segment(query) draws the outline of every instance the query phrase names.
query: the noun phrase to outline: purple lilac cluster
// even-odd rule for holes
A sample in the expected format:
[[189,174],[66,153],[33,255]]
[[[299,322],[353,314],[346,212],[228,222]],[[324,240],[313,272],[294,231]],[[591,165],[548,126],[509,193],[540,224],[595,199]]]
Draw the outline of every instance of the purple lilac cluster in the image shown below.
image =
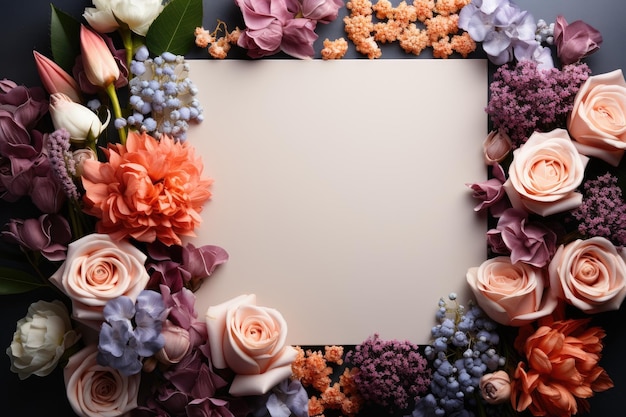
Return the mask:
[[609,172],[592,180],[586,181],[583,186],[584,196],[582,204],[571,214],[579,221],[578,230],[583,236],[599,236],[607,238],[615,245],[621,247],[626,246],[626,204],[623,199],[621,189],[618,185],[618,179]]
[[432,361],[434,371],[429,393],[418,403],[412,417],[457,416],[473,416],[470,410],[475,409],[476,401],[480,401],[478,388],[480,379],[485,373],[494,371],[504,365],[505,359],[495,351],[499,341],[497,326],[478,306],[472,305],[466,312],[464,306],[456,304],[455,294],[450,294],[449,299],[455,303],[455,308],[450,308],[444,299],[440,299],[437,317],[439,324],[432,328],[433,343],[425,348],[425,356]]
[[431,375],[427,360],[419,352],[419,347],[407,341],[392,340],[388,341],[380,339],[379,335],[375,334],[356,347],[354,351],[348,353],[346,361],[352,364],[358,371],[354,376],[359,392],[364,399],[370,403],[384,407],[390,407],[400,410],[408,408],[426,392],[430,383]]
[[76,175],[75,162],[70,147],[70,134],[66,129],[61,128],[49,135],[47,145],[51,167],[62,185],[66,195],[71,199],[78,200],[80,195],[72,177]]
[[122,374],[127,376],[139,373],[143,367],[142,358],[152,356],[164,346],[165,341],[161,331],[163,323],[168,314],[160,293],[149,290],[144,290],[139,294],[135,304],[130,297],[121,296],[111,300],[105,305],[103,312],[106,321],[102,324],[99,336],[98,352],[98,361],[101,365],[110,366],[119,370]]
[[508,134],[516,148],[524,143],[533,131],[550,131],[556,128],[565,128],[567,115],[572,110],[574,98],[583,82],[589,77],[590,71],[589,67],[583,63],[567,65],[560,69],[554,68],[543,70],[538,68],[536,63],[529,61],[521,61],[514,65],[506,65],[499,67],[490,86],[490,99],[486,110],[493,124],[494,129],[500,130]]
[[130,68],[133,77],[129,83],[130,91],[129,103],[133,112],[127,119],[116,119],[116,129],[127,125],[148,133],[158,138],[162,133],[179,140],[186,140],[186,133],[190,123],[200,122],[203,118],[202,109],[196,97],[198,90],[188,76],[189,68],[183,57],[166,52],[154,58],[150,58],[147,48],[141,47],[137,52]]

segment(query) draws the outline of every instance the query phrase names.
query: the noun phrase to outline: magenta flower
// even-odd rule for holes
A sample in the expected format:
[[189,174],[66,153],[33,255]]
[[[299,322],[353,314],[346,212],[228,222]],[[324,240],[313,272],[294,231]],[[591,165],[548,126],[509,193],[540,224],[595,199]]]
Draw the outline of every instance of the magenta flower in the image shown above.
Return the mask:
[[62,216],[54,214],[45,214],[36,219],[12,219],[7,225],[7,230],[2,231],[2,237],[8,241],[19,245],[24,249],[41,253],[46,259],[52,261],[64,261],[67,247],[71,240],[71,232],[70,227],[66,219]]
[[598,50],[603,40],[601,33],[597,30],[581,20],[578,20],[568,24],[564,17],[559,15],[556,19],[556,23],[554,29],[554,40],[557,50],[557,54],[562,64],[566,65],[574,63],[590,55]]
[[488,208],[491,208],[491,214],[495,217],[499,217],[503,211],[510,207],[510,202],[505,198],[506,194],[504,190],[503,185],[506,180],[504,171],[501,165],[497,164],[492,165],[492,178],[486,181],[478,183],[467,184],[467,186],[473,190],[473,197],[480,201],[478,205],[475,206],[474,210],[478,212]]
[[302,0],[302,13],[303,17],[322,23],[329,23],[333,21],[337,18],[339,8],[343,7],[343,1],[339,0]]
[[527,213],[521,210],[511,208],[505,211],[498,221],[496,229],[501,232],[501,238],[504,243],[510,250],[512,263],[522,262],[540,268],[546,266],[550,261],[556,250],[556,242],[557,238],[556,233],[546,227],[541,223],[529,221]]
[[[241,11],[246,25],[246,29],[241,34],[238,40],[238,45],[248,50],[248,56],[255,58],[272,55],[281,51],[296,58],[305,59],[312,58],[314,54],[313,44],[318,37],[315,31],[317,20],[305,17],[296,17],[303,14],[302,5],[296,0],[235,0]],[[326,6],[323,2],[307,5],[307,10],[312,16],[321,18],[324,23],[333,16],[334,0]]]
[[210,276],[218,266],[228,261],[228,253],[221,247],[210,245],[205,245],[197,248],[192,244],[188,244],[184,247],[177,245],[167,246],[158,241],[148,245],[148,254],[151,259],[146,266],[150,274],[150,280],[146,288],[158,289],[159,285],[164,285],[170,288],[171,292],[179,292],[184,286],[194,290],[199,287],[203,279]]

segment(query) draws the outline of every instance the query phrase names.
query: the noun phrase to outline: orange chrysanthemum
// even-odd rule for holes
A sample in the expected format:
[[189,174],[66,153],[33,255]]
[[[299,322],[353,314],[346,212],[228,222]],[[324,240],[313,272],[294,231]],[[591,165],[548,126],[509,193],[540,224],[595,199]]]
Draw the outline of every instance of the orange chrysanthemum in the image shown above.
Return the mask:
[[109,234],[112,238],[119,240],[129,237],[144,242],[152,242],[158,239],[166,245],[181,244],[181,236],[194,236],[193,230],[201,223],[200,212],[203,205],[211,196],[209,189],[212,183],[212,179],[201,177],[203,167],[201,159],[195,156],[194,148],[186,142],[178,142],[164,135],[159,141],[145,133],[131,132],[125,145],[112,144],[104,151],[108,159],[106,163],[95,161],[85,161],[83,177],[85,212],[99,219],[96,228],[97,232]]
[[575,320],[571,319],[540,326],[534,333],[526,328],[521,329],[516,341],[516,346],[527,359],[527,365],[522,362],[519,363],[515,372],[511,400],[518,412],[527,409],[536,416],[570,417],[579,411],[587,411],[589,407],[587,399],[595,392],[603,391],[612,387],[613,383],[604,369],[598,365],[602,348],[602,342],[605,332],[599,327],[586,328],[589,320]]

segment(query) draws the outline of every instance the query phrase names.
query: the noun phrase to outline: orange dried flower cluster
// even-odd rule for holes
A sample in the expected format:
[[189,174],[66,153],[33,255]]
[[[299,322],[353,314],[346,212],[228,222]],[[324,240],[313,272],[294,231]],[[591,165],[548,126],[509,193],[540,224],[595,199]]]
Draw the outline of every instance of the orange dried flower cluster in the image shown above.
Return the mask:
[[604,369],[598,365],[600,359],[605,331],[598,327],[586,327],[590,319],[569,319],[543,324],[535,331],[531,325],[521,329],[514,346],[527,359],[527,364],[520,362],[515,370],[511,400],[513,406],[520,412],[528,409],[534,415],[547,415],[557,417],[569,417],[581,411],[585,412],[589,411],[588,398],[594,394],[611,388],[614,384]]
[[[203,48],[207,48],[208,53],[215,59],[225,59],[232,46],[237,43],[241,31],[237,26],[232,32],[228,32],[226,25],[223,21],[218,20],[218,24],[213,32],[210,32],[203,27],[196,27],[194,33],[196,46]],[[218,33],[223,31],[224,35],[218,37]]]
[[465,57],[476,49],[476,45],[466,32],[459,33],[458,22],[458,12],[471,1],[469,0],[415,0],[410,4],[403,0],[395,8],[389,0],[379,0],[374,4],[369,0],[351,0],[345,5],[350,12],[344,19],[345,30],[350,40],[355,44],[356,50],[371,59],[378,58],[383,54],[377,42],[388,43],[398,41],[400,46],[405,52],[418,55],[428,47],[432,47],[434,58],[446,58],[456,52]]
[[321,351],[304,350],[300,347],[296,347],[298,354],[292,365],[292,378],[300,380],[303,386],[315,389],[320,394],[311,396],[309,400],[309,415],[322,417],[326,409],[339,410],[344,416],[351,417],[356,415],[360,409],[363,401],[358,392],[353,376],[355,372],[347,367],[339,378],[339,382],[332,382],[333,368],[328,364],[343,365],[343,346],[326,346],[324,355]]
[[343,57],[347,51],[348,47],[347,41],[343,37],[332,41],[326,38],[323,43],[323,48],[321,52],[321,56],[323,60],[339,59]]

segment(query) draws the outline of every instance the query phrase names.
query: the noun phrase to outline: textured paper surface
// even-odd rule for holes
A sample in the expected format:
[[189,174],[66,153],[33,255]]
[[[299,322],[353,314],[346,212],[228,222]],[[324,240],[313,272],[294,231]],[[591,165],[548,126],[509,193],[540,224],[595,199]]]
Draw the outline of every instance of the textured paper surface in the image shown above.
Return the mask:
[[295,61],[291,60],[235,61],[191,61],[191,77],[200,89],[199,99],[204,108],[205,121],[190,131],[189,139],[203,157],[205,174],[215,179],[212,200],[204,207],[202,224],[193,243],[221,245],[231,256],[198,290],[198,311],[203,317],[207,307],[244,293],[256,293],[260,305],[276,308],[285,316],[289,326],[288,343],[304,345],[357,344],[376,332],[384,338],[408,339],[416,343],[428,343],[439,298],[453,291],[467,301],[466,269],[485,260],[485,222],[471,210],[475,202],[465,184],[487,178],[480,147],[487,133],[487,64],[481,60],[406,60]]

